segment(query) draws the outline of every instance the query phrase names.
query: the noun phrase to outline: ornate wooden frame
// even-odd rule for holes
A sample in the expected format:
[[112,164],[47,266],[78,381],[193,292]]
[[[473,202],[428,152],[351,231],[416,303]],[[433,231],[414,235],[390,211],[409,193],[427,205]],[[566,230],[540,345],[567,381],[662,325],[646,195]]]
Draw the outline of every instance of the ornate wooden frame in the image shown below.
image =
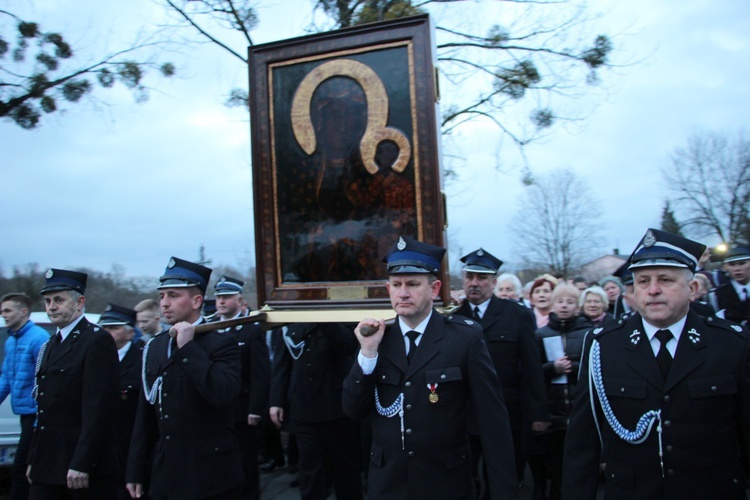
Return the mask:
[[[438,96],[429,17],[425,15],[365,25],[251,47],[249,51],[253,171],[258,301],[276,308],[381,307],[389,302],[383,281],[386,277],[381,259],[400,232],[435,245],[445,246],[446,221],[440,162],[437,102]],[[438,302],[449,303],[447,257],[442,266],[443,291]]]

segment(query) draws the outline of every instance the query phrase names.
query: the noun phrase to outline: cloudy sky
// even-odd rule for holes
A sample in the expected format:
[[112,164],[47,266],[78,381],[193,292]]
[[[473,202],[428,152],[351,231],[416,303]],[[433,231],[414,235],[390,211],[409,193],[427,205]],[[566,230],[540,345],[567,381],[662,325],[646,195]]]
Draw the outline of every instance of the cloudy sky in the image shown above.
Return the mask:
[[[0,120],[1,210],[0,268],[7,274],[12,267],[36,262],[42,267],[84,266],[107,272],[116,264],[128,275],[159,276],[171,255],[195,260],[202,244],[213,263],[246,267],[254,261],[254,244],[249,121],[246,111],[222,106],[229,88],[245,85],[246,70],[237,60],[206,44],[158,57],[176,62],[179,77],[171,79],[150,79],[150,101],[136,105],[131,94],[121,88],[95,93],[95,98],[45,118],[41,128],[30,132]],[[589,115],[584,122],[560,130],[526,149],[528,164],[537,176],[561,167],[569,167],[586,179],[603,207],[604,240],[593,254],[605,254],[616,248],[628,253],[649,226],[658,226],[666,192],[660,173],[673,151],[698,129],[737,132],[746,126],[750,110],[750,14],[746,0],[620,0],[589,1],[590,12],[603,14],[589,30],[615,35],[615,61],[628,64],[602,73],[603,87],[575,103]],[[447,184],[452,268],[461,254],[482,246],[511,264],[519,260],[508,225],[523,192],[518,154],[491,124],[476,121],[452,136],[446,148],[461,159],[460,177]],[[17,15],[40,22],[44,30],[59,30],[71,40],[84,61],[121,47],[163,20],[163,10],[152,0],[105,2],[98,0],[29,1]],[[264,43],[302,34],[310,22],[312,0],[260,0],[260,25],[254,33],[254,43]],[[503,16],[503,2],[462,2],[461,16],[492,20]],[[456,16],[455,11],[435,11],[437,17]]]

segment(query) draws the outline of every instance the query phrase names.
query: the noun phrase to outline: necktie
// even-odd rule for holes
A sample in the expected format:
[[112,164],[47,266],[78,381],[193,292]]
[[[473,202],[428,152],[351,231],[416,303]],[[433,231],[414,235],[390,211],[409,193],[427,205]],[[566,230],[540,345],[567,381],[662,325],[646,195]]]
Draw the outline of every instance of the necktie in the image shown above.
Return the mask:
[[410,363],[414,356],[414,354],[417,348],[416,340],[420,334],[419,332],[415,331],[408,331],[406,334],[409,340],[409,350],[407,354],[407,362]]
[[742,288],[741,300],[744,302],[748,301],[747,300],[747,288],[745,287]]
[[475,306],[473,310],[473,313],[474,319],[478,321],[481,320],[481,316],[480,315],[478,306]]
[[666,379],[672,364],[672,357],[666,346],[668,341],[674,337],[669,330],[660,330],[656,332],[655,336],[660,342],[660,347],[656,357],[660,370],[665,380]]

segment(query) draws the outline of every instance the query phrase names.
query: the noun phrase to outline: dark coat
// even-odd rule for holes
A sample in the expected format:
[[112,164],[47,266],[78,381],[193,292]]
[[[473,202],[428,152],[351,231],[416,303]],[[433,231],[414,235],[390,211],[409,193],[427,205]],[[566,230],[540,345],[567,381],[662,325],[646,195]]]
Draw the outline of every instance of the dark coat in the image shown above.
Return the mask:
[[178,350],[174,344],[171,357],[167,355],[172,338],[166,333],[161,333],[152,338],[148,344],[144,369],[148,390],[152,388],[158,375],[162,377],[161,404],[157,398],[153,406],[147,401],[145,392],[139,403],[135,427],[128,460],[127,482],[143,484],[148,474],[147,468],[149,455],[153,452],[153,464],[150,477],[151,493],[173,499],[197,499],[211,496],[240,487],[243,480],[239,446],[234,430],[232,405],[240,389],[240,355],[237,343],[231,336],[212,331],[197,335]]
[[[549,414],[552,422],[551,431],[566,429],[570,412],[575,399],[577,382],[584,336],[587,330],[586,325],[591,322],[584,318],[575,316],[567,320],[560,320],[553,311],[549,318],[549,323],[536,331],[542,362],[542,369],[547,387],[547,394]],[[554,367],[554,359],[547,359],[543,338],[560,337],[562,342],[565,354],[572,363],[572,370],[566,377],[566,383],[552,383],[552,380],[559,376]]]
[[[597,473],[600,461],[606,462],[606,500],[744,499],[750,437],[750,338],[746,330],[719,318],[698,316],[690,312],[680,338],[667,380],[662,378],[639,313],[626,320],[611,322],[587,336],[578,392],[566,438],[564,462],[563,498],[573,500],[594,499],[597,486]],[[599,343],[601,355],[601,372],[605,393],[615,416],[626,429],[634,430],[641,416],[652,410],[661,410],[664,478],[659,458],[659,442],[656,422],[647,440],[640,444],[631,444],[618,437],[603,417],[599,399],[594,395],[596,415],[592,414],[589,386],[589,356],[593,339]],[[600,443],[594,418],[599,421],[607,456],[600,456]]]
[[132,343],[125,355],[119,363],[120,375],[120,388],[116,412],[114,417],[118,448],[118,455],[121,466],[121,476],[124,477],[128,454],[142,385],[141,378],[142,358],[144,343],[141,339]]
[[217,332],[232,335],[237,343],[240,353],[241,366],[240,391],[233,405],[233,410],[235,422],[247,423],[248,414],[263,416],[267,414],[268,407],[271,375],[271,367],[268,347],[265,340],[265,332],[258,323],[248,324],[239,325]]
[[[526,423],[549,420],[546,397],[546,388],[539,361],[540,357],[538,345],[534,335],[534,320],[532,312],[517,302],[498,298],[493,296],[490,301],[483,317],[478,322],[482,327],[485,341],[502,387],[504,400],[510,418],[511,430],[519,430]],[[473,314],[467,300],[455,313],[470,318]]]
[[344,417],[341,399],[343,381],[351,368],[358,348],[358,342],[352,328],[340,324],[330,323],[315,324],[307,323],[288,325],[287,335],[295,345],[305,342],[299,349],[290,348],[299,357],[295,360],[282,337],[275,347],[273,364],[270,406],[287,407],[290,420],[304,422],[324,422]]
[[727,320],[747,325],[750,318],[750,300],[743,302],[738,295],[731,282],[727,282],[714,290],[717,304],[719,310],[725,310],[724,316]]
[[[378,350],[378,359],[374,374],[363,375],[360,365],[356,362],[344,384],[344,407],[349,417],[356,418],[372,415],[373,444],[371,449],[367,497],[394,500],[443,498],[458,499],[473,499],[472,467],[468,441],[468,402],[472,402],[476,411],[492,495],[496,499],[511,499],[519,497],[510,428],[497,377],[479,326],[473,321],[460,316],[445,317],[434,311],[411,363],[407,363],[402,333],[398,323],[387,328]],[[402,435],[399,415],[388,418],[377,413],[375,405],[376,387],[382,406],[390,406],[403,392],[404,430]],[[436,384],[437,402],[430,402],[428,384]]]
[[54,337],[45,345],[36,379],[38,387],[37,395],[38,415],[28,461],[31,466],[31,481],[45,484],[66,485],[67,471],[71,469],[90,474],[91,479],[111,475],[116,471],[118,461],[112,415],[115,411],[119,386],[118,356],[114,341],[110,334],[98,326],[90,323],[83,317],[63,342],[57,345]]

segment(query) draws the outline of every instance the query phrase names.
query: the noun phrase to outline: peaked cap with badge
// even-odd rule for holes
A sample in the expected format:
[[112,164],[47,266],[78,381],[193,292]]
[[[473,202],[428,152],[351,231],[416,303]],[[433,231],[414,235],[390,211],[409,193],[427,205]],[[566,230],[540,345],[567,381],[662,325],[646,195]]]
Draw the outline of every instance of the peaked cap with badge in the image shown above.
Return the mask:
[[51,268],[45,273],[45,284],[39,294],[43,294],[54,291],[71,290],[84,294],[87,282],[87,274],[74,271]]
[[168,263],[164,274],[160,279],[160,284],[156,289],[196,287],[200,288],[205,295],[212,270],[202,265],[184,260],[173,256]]
[[503,261],[497,258],[487,251],[482,248],[478,249],[460,258],[460,261],[464,263],[463,270],[470,272],[486,274],[496,274],[503,263]]
[[388,254],[383,260],[387,265],[387,272],[389,275],[398,274],[431,274],[438,275],[442,259],[446,251],[444,248],[421,242],[406,236],[400,236],[398,241],[393,245]]
[[653,267],[657,266],[686,268],[695,273],[698,262],[706,247],[702,244],[674,234],[651,228],[645,234],[629,258],[630,265],[628,269],[632,270],[644,267]]
[[223,275],[215,285],[214,288],[214,296],[231,295],[235,295],[243,292],[244,282],[238,279]]
[[127,325],[134,328],[136,324],[136,316],[137,314],[135,310],[114,304],[109,303],[106,307],[105,310],[101,315],[98,324],[102,326],[112,326]]
[[744,260],[750,260],[750,244],[744,242],[736,241],[731,244],[729,249],[725,255],[723,262],[726,263]]

